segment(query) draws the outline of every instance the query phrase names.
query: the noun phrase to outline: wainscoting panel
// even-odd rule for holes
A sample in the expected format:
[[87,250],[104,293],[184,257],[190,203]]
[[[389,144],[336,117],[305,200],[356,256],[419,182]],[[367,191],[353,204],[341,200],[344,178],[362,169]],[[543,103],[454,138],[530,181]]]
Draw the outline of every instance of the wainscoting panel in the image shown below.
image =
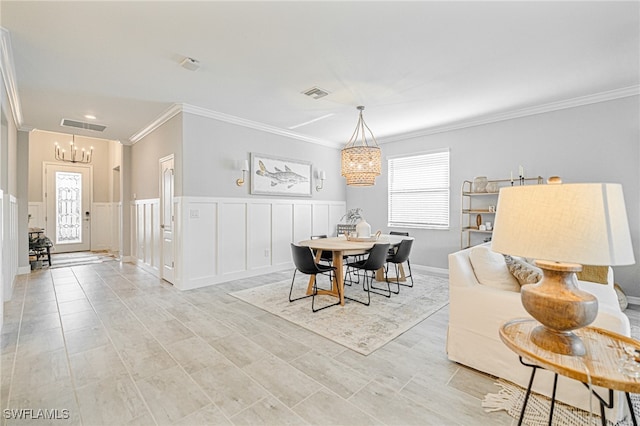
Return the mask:
[[[346,210],[346,203],[339,201],[328,201],[197,197],[176,197],[178,216],[176,226],[176,287],[185,290],[286,269],[292,267],[290,243],[310,238],[314,229],[323,230],[333,235],[337,223]],[[145,244],[136,241],[132,246],[147,249]],[[134,232],[135,238],[144,238],[144,232]]]
[[159,277],[160,253],[160,234],[159,211],[159,199],[149,199],[147,200],[136,200],[132,206],[132,235],[134,239],[132,242],[132,257],[137,265]]
[[[179,270],[186,271],[193,281],[206,280],[218,273],[217,245],[218,237],[218,202],[190,202],[183,205],[184,209],[179,217],[184,217],[184,232],[182,246],[187,248],[183,256],[179,255],[181,244],[174,244]],[[182,259],[184,268],[180,268],[180,259]],[[180,227],[176,226],[176,234],[179,234]],[[175,211],[181,211],[179,205]]]
[[5,194],[0,190],[0,231],[1,235],[0,262],[0,276],[2,281],[0,284],[4,288],[2,293],[4,301],[10,300],[12,296],[15,279],[18,273],[18,208],[16,196]]
[[272,207],[270,203],[256,204],[248,204],[248,216],[247,220],[248,228],[247,242],[248,256],[248,270],[257,270],[263,268],[267,268],[271,266],[271,222],[272,224],[271,211]]
[[286,267],[292,263],[291,254],[290,243],[294,242],[293,233],[293,203],[289,204],[273,204],[273,211],[271,228],[272,240],[272,266],[279,267]]
[[294,226],[293,230],[294,242],[309,239],[312,234],[313,224],[313,214],[312,216],[313,206],[310,204],[294,204],[293,209],[294,207]]
[[220,274],[224,275],[236,273],[247,270],[247,235],[246,231],[247,227],[247,202],[223,202],[219,204],[219,248]]
[[330,205],[326,204],[314,204],[313,207],[313,212],[312,235],[326,235],[328,236],[332,234],[329,228],[329,217]]

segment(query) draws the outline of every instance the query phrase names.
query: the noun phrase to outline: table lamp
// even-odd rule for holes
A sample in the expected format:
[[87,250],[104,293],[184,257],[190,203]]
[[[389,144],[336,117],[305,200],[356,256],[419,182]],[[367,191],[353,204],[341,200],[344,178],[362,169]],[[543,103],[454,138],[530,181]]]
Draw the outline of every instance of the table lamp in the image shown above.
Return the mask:
[[591,184],[562,184],[559,178],[552,178],[547,185],[535,185],[507,187],[500,189],[491,248],[498,253],[535,259],[535,264],[543,270],[543,278],[539,283],[521,286],[521,300],[526,311],[542,324],[534,329],[530,338],[538,347],[560,354],[581,356],[585,354],[585,344],[571,331],[588,325],[595,320],[598,310],[598,303],[595,296],[578,288],[575,273],[581,271],[583,265],[627,265],[635,262],[628,224],[622,188],[620,184],[595,183]]

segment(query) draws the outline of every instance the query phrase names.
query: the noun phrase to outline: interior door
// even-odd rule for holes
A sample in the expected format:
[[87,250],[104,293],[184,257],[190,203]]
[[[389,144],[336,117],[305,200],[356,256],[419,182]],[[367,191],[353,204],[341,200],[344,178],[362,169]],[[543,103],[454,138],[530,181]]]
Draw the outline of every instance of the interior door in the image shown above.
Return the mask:
[[45,233],[52,241],[57,253],[80,251],[87,251],[91,249],[91,201],[92,175],[90,166],[55,164],[45,164],[45,178],[46,182],[45,199],[46,208],[45,227]]
[[175,269],[174,242],[174,205],[173,201],[174,193],[174,160],[173,155],[160,159],[160,176],[161,186],[160,209],[161,209],[160,216],[162,240],[162,273],[162,278],[170,283],[174,283]]

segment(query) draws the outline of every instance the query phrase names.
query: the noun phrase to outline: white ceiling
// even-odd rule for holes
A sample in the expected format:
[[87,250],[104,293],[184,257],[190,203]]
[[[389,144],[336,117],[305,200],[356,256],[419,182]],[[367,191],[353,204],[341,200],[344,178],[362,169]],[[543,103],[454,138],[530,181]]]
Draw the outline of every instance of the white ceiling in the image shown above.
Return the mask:
[[[176,103],[182,103],[284,130],[320,117],[329,116],[291,131],[340,146],[350,137],[357,119],[356,105],[366,105],[365,119],[378,139],[437,128],[606,92],[637,93],[640,80],[640,5],[639,1],[501,2],[330,2],[238,2],[66,2],[0,1],[1,26],[9,31],[18,92],[23,114],[23,127],[62,132],[72,131],[59,125],[62,118],[84,120],[85,113],[97,116],[95,122],[109,126],[103,134],[80,131],[74,133],[120,140],[125,143]],[[316,101],[300,93],[314,85],[329,91],[330,95]],[[195,72],[184,70],[178,63],[187,56],[200,60],[201,69]]]

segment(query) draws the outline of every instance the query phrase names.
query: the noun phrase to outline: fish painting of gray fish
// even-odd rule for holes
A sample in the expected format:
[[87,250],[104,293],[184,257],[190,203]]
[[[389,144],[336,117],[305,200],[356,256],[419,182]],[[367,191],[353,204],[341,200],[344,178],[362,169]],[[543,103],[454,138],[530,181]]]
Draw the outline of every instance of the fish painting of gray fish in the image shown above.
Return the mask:
[[286,164],[284,172],[275,166],[273,172],[267,170],[263,162],[259,160],[259,170],[255,171],[257,175],[271,179],[270,185],[273,187],[277,185],[287,185],[288,190],[294,185],[300,183],[304,183],[309,181],[309,179],[292,171]]

